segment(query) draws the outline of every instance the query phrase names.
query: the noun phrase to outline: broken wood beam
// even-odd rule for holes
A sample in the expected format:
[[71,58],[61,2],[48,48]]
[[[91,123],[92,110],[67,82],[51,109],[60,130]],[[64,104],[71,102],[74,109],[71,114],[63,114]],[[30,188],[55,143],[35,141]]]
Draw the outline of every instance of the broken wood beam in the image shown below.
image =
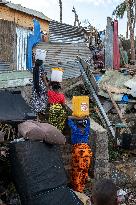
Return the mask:
[[131,133],[131,132],[127,124],[125,119],[124,119],[120,110],[117,104],[114,99],[113,99],[111,90],[110,89],[106,83],[105,82],[105,86],[108,94],[110,98],[112,103],[113,103],[114,108],[115,108],[122,123],[125,125],[128,132]]

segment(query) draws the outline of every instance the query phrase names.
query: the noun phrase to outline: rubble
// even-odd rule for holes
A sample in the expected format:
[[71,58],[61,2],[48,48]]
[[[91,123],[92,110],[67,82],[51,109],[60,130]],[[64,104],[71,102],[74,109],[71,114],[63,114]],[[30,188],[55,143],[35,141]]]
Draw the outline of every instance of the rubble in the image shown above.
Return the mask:
[[107,98],[108,98],[108,95],[106,95],[105,90],[105,83],[109,86],[112,92],[116,94],[130,94],[130,90],[125,87],[124,84],[125,83],[133,77],[127,75],[123,75],[123,74],[119,72],[114,70],[109,70],[111,71],[106,71],[106,72],[101,78],[101,79],[98,84],[99,84],[100,92],[99,90],[99,95],[103,96]]
[[131,89],[130,94],[134,97],[136,97],[136,76],[135,76],[129,80],[123,84],[130,89]]
[[127,67],[123,69],[122,67],[122,70],[125,70],[123,71],[131,75],[135,75],[136,73],[136,66],[134,65],[130,65],[130,64],[125,66]]
[[136,78],[135,76],[133,77],[129,75],[125,75],[117,71],[111,70],[113,71],[106,71],[106,73],[102,76],[100,81],[98,82],[99,86],[99,95],[105,97],[105,98],[109,98],[109,96],[107,92],[106,91],[105,83],[107,84],[113,96],[113,99],[116,101],[121,101],[123,102],[124,98],[123,100],[124,95],[131,96],[128,100],[128,102],[136,103],[136,100],[134,99],[136,95],[135,92],[136,92],[135,87],[136,84],[135,83]]
[[75,190],[75,193],[78,197],[83,203],[85,205],[91,205],[90,198],[83,193],[77,192]]
[[[126,154],[125,149],[123,153],[115,149],[111,148],[114,155],[113,159],[109,164],[109,159],[111,160],[110,149],[107,153],[108,147],[104,146],[108,144],[108,139],[107,134],[105,129],[101,132],[99,125],[91,119],[91,127],[93,135],[96,133],[95,137],[96,147],[95,151],[96,151],[95,155],[94,176],[96,180],[104,176],[107,177],[112,178],[118,187],[119,190],[123,190],[122,193],[128,193],[124,196],[120,196],[123,200],[120,201],[120,205],[134,205],[136,202],[136,197],[135,192],[136,194],[135,171],[136,170],[135,163],[135,159],[133,154],[128,154],[130,157],[128,162],[127,160],[123,161]],[[104,93],[102,95],[104,100],[107,104],[111,103],[112,105],[108,111],[108,115],[113,125],[120,121],[117,114],[109,111],[109,110],[113,109],[113,105],[110,101],[109,97],[103,85],[104,85],[105,81],[112,90],[112,96],[114,96],[114,100],[118,102],[120,95],[120,101],[122,96],[125,94],[130,95],[132,94],[131,90],[132,86],[127,86],[134,84],[131,82],[135,82],[135,77],[129,76],[125,76],[124,74],[111,70],[113,71],[108,71],[103,75],[101,79],[98,83],[99,87],[99,90],[98,94]],[[85,88],[83,83],[81,79],[80,80],[74,79],[73,81],[69,81],[68,84],[65,81],[65,88],[66,94],[68,98],[68,104],[70,107],[70,100],[73,93],[79,95],[88,94],[88,92]],[[122,104],[122,108],[119,104],[119,108],[124,109],[125,107],[125,112],[122,112],[125,116],[128,127],[130,128],[132,133],[135,133],[135,126],[136,122],[135,117],[135,113],[131,113],[132,106],[129,105],[136,102],[134,96],[132,96],[131,100],[128,101],[128,104]],[[85,192],[88,196],[92,195],[89,187],[95,182],[90,181],[91,185],[87,186]],[[103,124],[100,121],[98,112],[94,119],[101,125]],[[90,105],[96,106],[94,103],[93,98]],[[95,111],[90,111],[92,117]],[[66,87],[66,83],[68,86],[70,82],[70,87]],[[135,148],[136,143],[133,141]],[[98,133],[96,130],[98,125]],[[108,74],[111,75],[109,78]],[[136,153],[131,151],[130,151],[132,153]],[[128,82],[128,84],[125,83]]]
[[[110,178],[115,182],[118,187],[118,200],[121,205],[136,205],[136,161],[135,157],[136,153],[134,149],[136,144],[136,132],[136,123],[134,109],[136,109],[136,65],[125,65],[127,68],[121,68],[119,71],[113,70],[113,34],[112,19],[108,17],[108,24],[106,29],[105,56],[104,55],[104,49],[99,49],[96,45],[91,49],[91,45],[87,46],[87,42],[85,42],[84,31],[83,27],[78,28],[53,21],[50,24],[50,42],[40,42],[34,49],[34,53],[36,48],[41,48],[47,50],[47,55],[44,63],[46,72],[48,71],[54,66],[60,66],[65,69],[64,76],[65,80],[63,81],[62,88],[62,92],[64,92],[67,98],[67,106],[71,109],[71,98],[75,95],[90,95],[90,106],[91,128],[90,144],[94,153],[94,158],[92,163],[92,167],[90,171],[90,175],[93,179],[89,180],[85,192],[88,196],[80,193],[76,193],[81,200],[86,205],[90,204],[89,198],[91,194],[91,190],[90,188],[95,181],[104,178]],[[29,104],[32,90],[32,74],[27,71],[16,72],[0,73],[0,89],[14,90],[21,90],[21,93],[26,102]],[[112,141],[109,135],[115,139],[116,135],[116,125],[122,121],[130,131],[134,138],[132,143],[131,150],[124,150],[113,146]],[[70,176],[71,164],[71,146],[68,142],[67,145],[61,147],[62,155],[66,170]],[[3,129],[6,129],[6,139],[13,140],[15,137],[14,131],[10,125],[7,125],[3,128],[3,124],[0,124],[0,141],[3,140]],[[9,204],[14,205],[20,205],[19,197],[14,189],[14,191],[9,189]],[[80,64],[83,58],[84,60],[83,64],[85,68],[82,73],[77,59],[77,55],[82,57]],[[5,151],[2,146],[0,150],[1,157],[5,157]],[[86,71],[87,78],[83,77]],[[94,62],[94,67],[89,65],[93,65],[92,59]],[[126,114],[129,109],[129,115]],[[104,66],[104,59],[105,61],[105,68]],[[89,81],[88,85],[85,84]]]

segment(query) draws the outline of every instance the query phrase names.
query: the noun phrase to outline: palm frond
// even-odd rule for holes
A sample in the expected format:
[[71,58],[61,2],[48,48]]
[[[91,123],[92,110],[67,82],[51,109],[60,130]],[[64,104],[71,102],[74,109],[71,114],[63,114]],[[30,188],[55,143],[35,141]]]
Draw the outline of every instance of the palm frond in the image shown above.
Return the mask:
[[118,18],[123,18],[124,15],[126,10],[127,10],[127,6],[125,1],[123,2],[119,5],[118,5],[114,11],[113,11],[112,15],[116,16]]

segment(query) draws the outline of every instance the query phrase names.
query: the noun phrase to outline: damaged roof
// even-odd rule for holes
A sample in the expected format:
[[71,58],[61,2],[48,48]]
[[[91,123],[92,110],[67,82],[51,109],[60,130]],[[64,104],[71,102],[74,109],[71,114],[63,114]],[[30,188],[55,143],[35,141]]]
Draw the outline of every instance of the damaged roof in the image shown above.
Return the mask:
[[83,27],[77,27],[70,25],[62,23],[55,21],[51,21],[49,25],[49,33],[50,37],[49,35],[50,42],[55,43],[80,43],[78,42],[82,43],[86,41],[85,36],[85,31]]
[[15,4],[11,2],[9,2],[5,0],[0,0],[0,4],[3,4],[9,8],[22,12],[33,16],[36,17],[37,17],[44,20],[49,21],[51,21],[51,19],[46,16],[41,12],[31,9],[21,6],[21,4]]
[[87,60],[91,59],[92,58],[92,54],[90,50],[86,45],[85,43],[78,43],[72,44],[74,43],[67,44],[69,43],[64,44],[60,43],[44,43],[42,42],[37,45],[34,50],[34,51],[37,49],[47,50],[45,62],[44,63],[46,72],[50,75],[51,71],[51,68],[56,67],[60,67],[64,69],[64,79],[72,78],[74,77],[78,77],[81,75],[79,65],[77,60],[77,56],[80,56],[82,59]]
[[46,43],[42,42],[37,45],[34,50],[38,49],[45,50],[47,51],[46,56],[45,62],[44,62],[47,73],[50,74],[51,70],[51,68],[56,67],[60,67],[64,69],[64,79],[72,78],[74,77],[78,77],[81,75],[78,61],[77,60],[77,56],[81,56],[80,57],[85,60],[89,60],[92,59],[92,54],[90,50],[87,46],[86,40],[85,37],[85,33],[84,29],[85,28],[72,26],[67,24],[61,23],[55,21],[51,21],[49,25],[49,42],[51,43]]

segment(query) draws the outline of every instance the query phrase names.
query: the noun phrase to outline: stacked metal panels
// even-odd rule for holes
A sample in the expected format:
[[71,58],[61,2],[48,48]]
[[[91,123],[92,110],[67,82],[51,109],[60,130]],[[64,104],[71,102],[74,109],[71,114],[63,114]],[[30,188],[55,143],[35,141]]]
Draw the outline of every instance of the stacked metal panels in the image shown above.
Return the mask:
[[85,32],[83,27],[75,27],[67,24],[63,24],[55,21],[51,21],[49,25],[49,29],[50,37],[49,36],[50,42],[57,43],[55,42],[62,43],[78,43],[85,42],[85,36],[84,38]]
[[62,67],[64,70],[64,79],[76,77],[80,76],[80,69],[77,62],[77,56],[81,56],[80,57],[85,60],[88,60],[92,58],[92,55],[90,50],[87,46],[87,44],[84,35],[84,29],[81,27],[75,27],[70,25],[64,24],[62,24],[58,22],[52,21],[49,26],[49,32],[50,30],[49,37],[50,41],[49,43],[45,43],[43,42],[37,45],[34,50],[39,49],[46,50],[47,52],[45,62],[44,61],[46,72],[50,73],[52,67]]
[[60,67],[64,69],[64,79],[76,77],[80,76],[80,69],[77,60],[77,56],[79,56],[83,59],[86,60],[90,59],[92,55],[90,50],[86,45],[85,43],[67,44],[59,44],[55,43],[51,44],[43,43],[41,43],[37,45],[35,49],[42,49],[47,51],[45,62],[44,61],[45,69],[49,75],[50,71],[51,73],[51,68],[54,67]]

